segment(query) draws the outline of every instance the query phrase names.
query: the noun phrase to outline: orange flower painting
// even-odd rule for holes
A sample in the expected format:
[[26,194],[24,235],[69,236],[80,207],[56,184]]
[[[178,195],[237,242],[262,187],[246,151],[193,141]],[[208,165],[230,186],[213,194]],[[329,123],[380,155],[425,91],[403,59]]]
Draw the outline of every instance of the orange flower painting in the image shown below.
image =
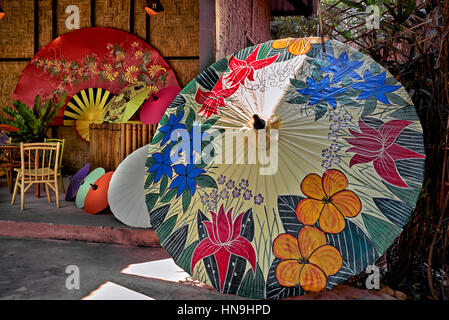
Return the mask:
[[301,55],[305,54],[309,51],[311,47],[311,43],[309,42],[307,38],[288,38],[286,39],[282,39],[276,40],[272,43],[272,47],[275,49],[283,49],[287,47],[289,52],[294,55]]
[[288,233],[279,235],[273,242],[273,254],[282,261],[276,266],[276,278],[281,285],[287,287],[293,287],[299,284],[305,291],[314,292],[321,291],[325,289],[327,281],[327,277],[337,273],[340,269],[343,261],[340,252],[334,247],[327,244],[324,232],[313,227],[305,226],[299,232],[297,238]]
[[301,184],[301,192],[308,197],[300,201],[296,209],[296,215],[300,222],[306,225],[314,225],[318,220],[321,229],[327,233],[340,233],[345,227],[345,218],[351,218],[356,216],[360,213],[362,206],[360,199],[353,191],[347,190],[348,185],[348,181],[346,177],[340,170],[330,169],[324,173],[322,178],[318,175],[314,173],[307,175],[303,180]]
[[[283,49],[288,47],[288,51],[293,55],[303,55],[309,52],[312,44],[317,44],[321,43],[321,37],[308,37],[306,38],[293,38],[279,39],[272,42],[272,48],[277,49]],[[327,41],[330,39],[326,36],[323,41]]]

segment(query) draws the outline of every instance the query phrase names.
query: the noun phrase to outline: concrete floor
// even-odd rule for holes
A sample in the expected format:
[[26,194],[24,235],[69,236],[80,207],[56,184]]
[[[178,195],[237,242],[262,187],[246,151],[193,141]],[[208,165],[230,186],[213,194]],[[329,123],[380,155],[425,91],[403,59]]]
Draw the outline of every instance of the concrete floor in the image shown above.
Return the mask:
[[[48,203],[45,192],[41,191],[41,197],[36,197],[34,185],[25,193],[25,211],[20,211],[20,194],[16,199],[16,204],[11,206],[11,195],[8,190],[4,176],[0,181],[0,236],[24,237],[33,238],[89,241],[96,242],[129,245],[152,246],[159,246],[158,238],[152,228],[134,228],[126,225],[116,219],[108,208],[95,215],[88,214],[82,209],[77,208],[74,201],[64,201],[65,194],[60,192],[60,208],[56,208],[54,192],[51,192],[52,202]],[[69,179],[65,177],[65,187],[69,185]]]
[[[36,300],[79,300],[88,295],[105,282],[109,281],[158,300],[176,299],[187,300],[243,299],[237,296],[221,294],[213,290],[195,287],[178,283],[136,276],[120,273],[121,270],[132,264],[152,261],[169,258],[168,252],[161,248],[131,247],[125,246],[74,241],[4,238],[0,238],[0,299],[5,300],[17,299]],[[68,265],[76,265],[80,272],[80,288],[70,290],[66,288],[66,280],[69,275],[65,273]]]
[[[108,209],[96,215],[87,214],[81,209],[77,209],[74,201],[64,201],[65,195],[60,189],[59,199],[60,197],[60,208],[56,208],[55,196],[54,192],[50,190],[52,202],[48,203],[45,192],[41,186],[41,198],[35,197],[35,187],[33,186],[25,193],[25,211],[20,211],[20,193],[16,198],[15,205],[11,205],[12,194],[9,193],[5,177],[3,176],[0,180],[0,220],[18,220],[26,222],[36,222],[62,224],[71,224],[92,226],[123,227],[127,227],[113,216]],[[69,184],[69,177],[64,177],[65,189]]]

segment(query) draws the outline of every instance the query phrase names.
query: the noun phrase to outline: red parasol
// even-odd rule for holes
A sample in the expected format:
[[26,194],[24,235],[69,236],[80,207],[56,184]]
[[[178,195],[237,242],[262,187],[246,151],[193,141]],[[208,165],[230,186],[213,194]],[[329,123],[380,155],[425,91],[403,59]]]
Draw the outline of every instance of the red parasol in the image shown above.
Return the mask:
[[[158,52],[147,43],[135,36],[127,32],[111,28],[96,27],[92,28],[84,28],[63,34],[41,49],[33,58],[24,70],[19,80],[13,95],[13,100],[20,100],[29,106],[33,105],[36,95],[40,94],[43,99],[57,99],[65,91],[70,99],[79,92],[91,88],[101,88],[110,92],[115,95],[128,85],[137,81],[145,81],[155,92],[167,86],[179,87],[174,72]],[[63,125],[64,108],[62,108],[52,124]]]
[[102,176],[92,184],[88,192],[84,202],[84,208],[87,213],[92,214],[96,214],[108,207],[108,194],[109,184],[112,177],[114,171],[109,171]]
[[149,100],[141,107],[140,112],[140,120],[145,124],[157,124],[161,119],[165,112],[167,108],[175,98],[178,94],[181,88],[172,86],[163,89],[153,95],[153,99]]

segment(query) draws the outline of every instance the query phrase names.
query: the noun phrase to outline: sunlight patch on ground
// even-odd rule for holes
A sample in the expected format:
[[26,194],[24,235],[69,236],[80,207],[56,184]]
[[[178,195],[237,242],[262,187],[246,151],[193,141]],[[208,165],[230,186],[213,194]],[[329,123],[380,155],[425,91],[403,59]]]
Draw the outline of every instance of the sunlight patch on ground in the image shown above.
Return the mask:
[[116,284],[112,282],[107,281],[98,288],[90,293],[89,295],[81,299],[83,300],[155,300],[155,299],[124,287]]
[[171,258],[166,259],[130,265],[121,271],[121,273],[149,278],[159,279],[162,280],[176,282],[181,282],[187,280],[185,279],[191,276],[178,266],[175,263]]

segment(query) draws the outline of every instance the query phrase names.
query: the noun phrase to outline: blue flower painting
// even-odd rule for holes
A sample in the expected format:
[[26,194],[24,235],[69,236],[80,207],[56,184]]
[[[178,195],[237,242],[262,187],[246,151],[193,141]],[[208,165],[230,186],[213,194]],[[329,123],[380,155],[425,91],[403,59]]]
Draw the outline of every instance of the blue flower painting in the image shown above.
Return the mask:
[[319,82],[310,77],[307,78],[306,83],[308,88],[296,90],[300,93],[304,95],[312,95],[308,105],[315,105],[323,100],[329,104],[335,110],[337,106],[337,102],[334,96],[343,93],[348,89],[339,87],[330,87],[330,80],[328,75]]
[[385,94],[386,93],[390,93],[396,91],[401,86],[397,85],[385,85],[386,77],[386,71],[376,76],[371,74],[370,70],[366,70],[364,74],[364,82],[358,82],[351,85],[354,88],[362,91],[357,98],[357,100],[367,99],[373,96],[378,100],[385,104],[390,105],[390,102]]
[[161,143],[161,146],[165,144],[168,140],[172,140],[170,141],[175,142],[177,141],[177,137],[173,137],[173,139],[171,139],[171,134],[177,130],[182,129],[186,129],[185,125],[182,123],[180,123],[184,115],[184,111],[183,111],[177,116],[176,117],[174,113],[170,114],[167,124],[163,126],[158,130],[163,133],[164,133],[164,136]]
[[154,153],[152,157],[155,163],[148,169],[148,172],[155,172],[155,178],[154,182],[156,183],[161,179],[163,175],[165,175],[171,178],[172,178],[172,169],[171,165],[172,163],[170,158],[170,154],[171,150],[169,145],[167,147],[163,153]]
[[353,61],[349,60],[346,52],[343,52],[338,59],[330,55],[328,56],[328,60],[331,64],[329,66],[321,67],[320,70],[327,73],[333,73],[333,76],[331,84],[339,83],[344,77],[346,75],[354,79],[362,80],[361,76],[356,72],[354,71],[362,66],[363,61]]
[[195,178],[206,172],[201,168],[195,168],[193,164],[187,164],[186,166],[182,164],[178,164],[173,166],[174,171],[179,175],[171,182],[170,189],[177,187],[178,188],[177,193],[178,198],[185,190],[187,187],[191,192],[194,196],[197,187]]

